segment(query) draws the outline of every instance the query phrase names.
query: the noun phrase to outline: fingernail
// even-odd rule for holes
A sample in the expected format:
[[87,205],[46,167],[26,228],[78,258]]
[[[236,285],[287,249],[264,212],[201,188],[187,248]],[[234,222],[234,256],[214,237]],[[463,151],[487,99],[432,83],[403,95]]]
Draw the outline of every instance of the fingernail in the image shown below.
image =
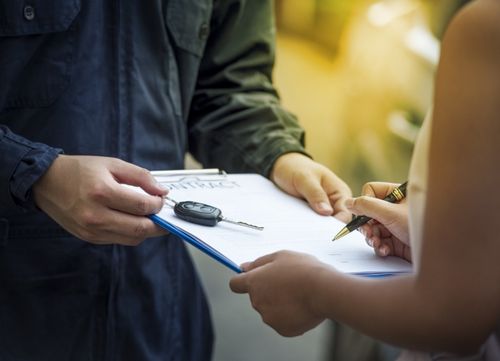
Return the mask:
[[354,199],[350,198],[351,199],[347,199],[345,202],[345,206],[350,209],[351,208],[353,207],[354,203]]
[[327,212],[333,212],[333,209],[329,203],[323,202],[319,202],[318,205],[319,210]]

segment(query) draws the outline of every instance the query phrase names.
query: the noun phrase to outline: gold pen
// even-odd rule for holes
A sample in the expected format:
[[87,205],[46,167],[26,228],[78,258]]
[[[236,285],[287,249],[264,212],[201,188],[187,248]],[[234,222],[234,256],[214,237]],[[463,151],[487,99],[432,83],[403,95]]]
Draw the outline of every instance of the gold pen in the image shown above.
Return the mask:
[[[372,218],[360,215],[354,218],[339,232],[337,234],[332,240],[333,241],[337,240],[341,238],[365,224]],[[394,189],[389,195],[384,198],[384,200],[389,202],[394,203],[401,201],[406,196],[406,192],[407,182],[405,182]]]

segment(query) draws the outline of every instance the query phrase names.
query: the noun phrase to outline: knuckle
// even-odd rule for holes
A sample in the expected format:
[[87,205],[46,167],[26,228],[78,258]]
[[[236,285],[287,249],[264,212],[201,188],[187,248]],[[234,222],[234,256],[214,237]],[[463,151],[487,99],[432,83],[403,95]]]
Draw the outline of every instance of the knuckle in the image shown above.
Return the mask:
[[146,214],[151,213],[151,210],[148,202],[147,199],[143,198],[142,198],[138,200],[137,199],[136,207],[137,211],[141,214]]
[[259,311],[261,305],[259,301],[259,297],[255,295],[253,288],[249,281],[248,288],[248,292],[250,303],[253,309],[257,311]]
[[356,209],[360,207],[361,201],[361,196],[359,197],[357,197],[353,199],[351,208]]
[[152,177],[150,171],[144,168],[136,166],[134,166],[134,176],[142,180],[150,179]]
[[370,200],[370,197],[365,195],[362,195],[354,200],[354,205],[360,207],[365,207],[369,204]]
[[373,183],[369,182],[370,183],[365,183],[362,187],[362,195],[371,194],[373,193],[372,188]]
[[324,191],[321,189],[315,188],[311,193],[311,198],[315,200],[316,201],[321,201],[325,200],[326,195]]
[[114,158],[109,158],[111,164],[117,167],[124,168],[126,168],[130,166],[130,162],[129,164],[127,161],[117,158],[116,158],[112,157]]
[[311,177],[309,173],[304,172],[300,172],[296,174],[295,174],[292,180],[293,184],[296,189],[299,189],[310,183],[312,177]]
[[145,238],[147,234],[148,228],[145,222],[143,221],[139,221],[135,226],[133,231],[134,239],[139,239],[141,240]]
[[102,217],[101,217],[91,210],[89,208],[88,210],[82,211],[80,215],[80,224],[85,228],[95,228],[101,226],[103,222]]
[[89,193],[89,197],[93,200],[99,202],[107,200],[109,196],[110,192],[110,187],[103,183],[97,183],[99,184],[94,184],[90,189],[88,193]]
[[147,178],[151,177],[151,173],[147,169],[140,167],[138,170],[139,176],[142,177]]
[[260,305],[258,301],[251,297],[250,302],[251,300],[251,305],[254,310],[259,311]]

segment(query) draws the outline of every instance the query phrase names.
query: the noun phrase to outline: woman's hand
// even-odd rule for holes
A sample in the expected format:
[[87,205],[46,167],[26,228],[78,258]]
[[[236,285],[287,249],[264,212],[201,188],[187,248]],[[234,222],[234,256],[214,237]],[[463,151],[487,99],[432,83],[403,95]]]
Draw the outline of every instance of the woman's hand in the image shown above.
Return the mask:
[[389,195],[399,184],[376,182],[371,182],[364,185],[361,197],[347,200],[346,205],[351,212],[357,215],[365,215],[373,219],[361,228],[367,240],[368,244],[373,247],[377,255],[384,257],[391,255],[396,256],[411,261],[411,253],[408,224],[408,208],[405,198],[399,203],[391,203],[381,200]]
[[241,266],[244,272],[232,278],[230,284],[232,291],[238,293],[248,293],[253,307],[261,316],[264,322],[273,328],[282,335],[290,337],[300,335],[316,326],[325,319],[315,311],[314,303],[317,293],[315,286],[319,279],[319,272],[329,268],[314,257],[304,254],[288,251],[282,251],[264,256],[254,261]]

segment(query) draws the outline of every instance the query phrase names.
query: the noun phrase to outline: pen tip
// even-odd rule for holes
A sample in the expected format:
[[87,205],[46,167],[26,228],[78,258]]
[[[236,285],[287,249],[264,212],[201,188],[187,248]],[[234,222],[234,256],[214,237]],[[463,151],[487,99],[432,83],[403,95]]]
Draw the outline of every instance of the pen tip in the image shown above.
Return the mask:
[[349,229],[346,227],[345,227],[331,240],[334,241],[335,241],[341,238],[350,233]]

